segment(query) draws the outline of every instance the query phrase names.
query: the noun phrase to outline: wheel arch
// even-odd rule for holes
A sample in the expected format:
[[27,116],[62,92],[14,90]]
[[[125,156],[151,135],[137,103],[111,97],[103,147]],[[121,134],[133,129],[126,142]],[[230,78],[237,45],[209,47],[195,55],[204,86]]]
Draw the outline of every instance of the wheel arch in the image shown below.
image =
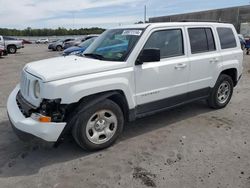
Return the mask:
[[[114,102],[120,107],[124,115],[124,117],[125,121],[129,121],[129,106],[127,100],[123,91],[121,90],[113,90],[111,91],[107,91],[98,93],[83,97],[77,102],[75,103],[69,104],[67,108],[65,119],[67,123],[67,124],[64,129],[62,134],[63,136],[66,132],[70,131],[76,120],[76,118],[78,115],[80,113],[85,110],[91,106],[100,102],[106,99],[112,100]],[[85,106],[82,108],[80,107]]]
[[238,73],[236,68],[230,68],[223,70],[220,74],[220,75],[224,74],[230,76],[232,79],[235,87],[237,85],[238,79]]
[[8,44],[7,47],[7,49],[12,46],[14,46],[16,48],[18,47],[14,44]]

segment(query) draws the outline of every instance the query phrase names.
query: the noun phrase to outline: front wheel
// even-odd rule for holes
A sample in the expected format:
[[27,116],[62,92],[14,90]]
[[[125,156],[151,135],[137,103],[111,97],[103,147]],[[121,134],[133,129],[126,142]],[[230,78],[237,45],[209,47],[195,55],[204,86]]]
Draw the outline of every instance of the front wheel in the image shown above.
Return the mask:
[[117,104],[110,100],[107,99],[102,102],[95,104],[82,112],[77,113],[76,122],[72,130],[72,134],[74,138],[78,145],[84,149],[89,150],[99,150],[108,147],[113,144],[121,133],[123,129],[124,119],[123,113],[121,109]]
[[8,53],[13,54],[15,54],[17,50],[16,46],[12,45],[7,47]]
[[208,101],[209,106],[215,109],[220,109],[225,107],[229,103],[233,93],[233,89],[234,87],[232,78],[230,76],[223,74],[221,75],[220,75],[215,85],[215,86],[209,96]]
[[56,47],[56,51],[62,51],[62,49],[63,49],[61,45],[59,45]]

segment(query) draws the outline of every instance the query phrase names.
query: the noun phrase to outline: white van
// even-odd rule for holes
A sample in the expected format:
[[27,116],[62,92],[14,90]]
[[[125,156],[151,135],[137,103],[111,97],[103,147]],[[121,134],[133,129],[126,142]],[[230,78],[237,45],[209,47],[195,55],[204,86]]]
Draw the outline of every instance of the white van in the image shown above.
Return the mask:
[[32,135],[49,142],[56,142],[66,133],[70,130],[80,147],[89,150],[97,150],[110,146],[118,137],[122,131],[124,122],[133,120],[197,100],[207,100],[209,106],[216,109],[224,108],[229,102],[232,96],[234,88],[237,84],[242,74],[242,66],[243,54],[235,28],[231,24],[213,23],[202,23],[181,22],[177,23],[166,23],[144,24],[125,26],[107,30],[82,54],[75,56],[60,57],[29,63],[24,67],[20,82],[9,96],[7,107],[10,121],[18,135]]

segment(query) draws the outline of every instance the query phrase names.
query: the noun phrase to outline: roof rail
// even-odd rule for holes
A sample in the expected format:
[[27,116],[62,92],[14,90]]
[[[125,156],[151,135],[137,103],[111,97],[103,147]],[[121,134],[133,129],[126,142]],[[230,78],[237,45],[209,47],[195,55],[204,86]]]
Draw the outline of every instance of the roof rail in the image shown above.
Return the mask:
[[210,20],[196,19],[184,19],[180,21],[183,22],[211,22],[224,23],[228,23],[228,22],[217,20]]

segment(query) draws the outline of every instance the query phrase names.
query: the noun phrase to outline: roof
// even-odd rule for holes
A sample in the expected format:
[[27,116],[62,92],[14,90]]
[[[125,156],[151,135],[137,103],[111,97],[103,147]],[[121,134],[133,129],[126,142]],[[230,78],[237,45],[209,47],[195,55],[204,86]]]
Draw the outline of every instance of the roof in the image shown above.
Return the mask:
[[136,29],[143,29],[147,27],[165,27],[182,26],[209,26],[213,25],[218,26],[224,25],[225,26],[232,26],[232,24],[225,23],[213,22],[160,22],[156,23],[149,23],[143,24],[125,25],[113,28],[116,29],[120,29],[124,28],[129,29],[131,28]]

